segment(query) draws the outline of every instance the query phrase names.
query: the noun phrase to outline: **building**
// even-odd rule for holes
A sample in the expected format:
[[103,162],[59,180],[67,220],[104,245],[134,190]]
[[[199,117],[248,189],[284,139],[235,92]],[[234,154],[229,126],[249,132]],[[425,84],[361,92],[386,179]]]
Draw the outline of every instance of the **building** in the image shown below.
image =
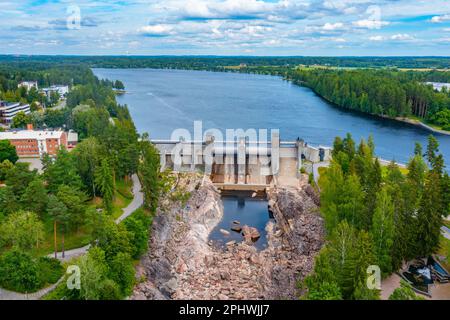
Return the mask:
[[51,131],[43,130],[34,130],[32,125],[28,125],[27,130],[19,130],[0,132],[0,140],[9,140],[16,148],[17,153],[19,157],[41,157],[46,153],[50,155],[55,155],[61,146],[68,148],[68,134],[61,130],[55,130]]
[[0,101],[0,123],[8,125],[11,123],[13,118],[20,112],[25,112],[23,113],[28,114],[31,112],[29,104],[22,104],[17,102],[15,103]]
[[19,83],[18,87],[20,88],[21,87],[25,87],[27,90],[28,91],[32,88],[36,88],[34,89],[38,90],[38,85],[37,81],[24,81],[20,83]]
[[69,86],[65,85],[54,85],[52,86],[47,88],[43,88],[42,91],[46,96],[48,100],[49,99],[50,99],[52,93],[56,92],[61,96],[59,97],[64,97],[68,94],[69,90]]
[[430,82],[426,82],[427,85],[432,85],[434,90],[442,91],[444,87],[445,88],[448,90],[450,90],[450,83],[446,83]]
[[78,133],[70,129],[67,135],[67,146],[68,150],[74,149],[78,142]]

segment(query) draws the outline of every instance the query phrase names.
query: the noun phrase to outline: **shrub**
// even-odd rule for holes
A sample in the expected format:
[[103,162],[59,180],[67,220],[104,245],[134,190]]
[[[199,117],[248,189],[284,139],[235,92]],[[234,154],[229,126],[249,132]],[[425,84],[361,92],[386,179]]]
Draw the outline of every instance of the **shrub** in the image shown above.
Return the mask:
[[57,259],[50,258],[46,257],[42,257],[37,260],[38,273],[39,277],[40,286],[43,287],[49,284],[53,284],[57,282],[62,276],[64,271],[63,267]]
[[7,252],[2,256],[0,258],[0,286],[6,289],[21,292],[33,292],[39,289],[40,284],[39,277],[38,268],[36,263],[29,254],[14,249]]

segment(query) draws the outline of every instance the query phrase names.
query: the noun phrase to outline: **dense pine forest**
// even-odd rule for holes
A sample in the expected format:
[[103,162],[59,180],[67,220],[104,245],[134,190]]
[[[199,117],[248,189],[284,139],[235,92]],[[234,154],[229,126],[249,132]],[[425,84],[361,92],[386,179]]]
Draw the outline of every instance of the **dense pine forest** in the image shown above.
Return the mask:
[[[377,159],[374,160],[374,142],[371,137],[367,142],[363,141],[357,146],[349,133],[345,138],[336,137],[334,144],[332,164],[320,178],[321,194],[321,212],[324,218],[328,235],[326,244],[317,257],[313,274],[306,279],[305,285],[308,289],[305,299],[353,299],[362,300],[379,299],[379,291],[368,289],[366,285],[367,267],[371,265],[378,265],[384,277],[399,269],[404,261],[427,256],[438,251],[440,244],[440,229],[443,222],[442,218],[450,213],[450,176],[443,171],[444,161],[436,139],[430,135],[427,148],[423,150],[421,144],[416,144],[413,156],[407,166],[407,174],[402,173],[399,167],[393,162],[387,167],[382,167]],[[406,287],[398,290],[408,290]]]
[[427,71],[415,72],[409,71],[364,69],[358,70],[345,70],[310,68],[300,68],[296,71],[288,74],[295,82],[309,87],[327,100],[341,107],[372,114],[392,117],[405,117],[414,116],[441,127],[445,130],[450,130],[450,92],[445,88],[440,92],[435,91],[431,85],[425,85],[424,82],[450,82],[450,72]]
[[49,62],[66,65],[82,63],[91,67],[104,68],[163,68],[186,69],[211,70],[223,70],[223,67],[244,65],[249,67],[268,66],[286,66],[309,65],[318,65],[340,67],[365,68],[393,67],[402,68],[425,68],[446,69],[450,68],[450,58],[446,57],[309,57],[305,56],[267,57],[237,56],[230,57],[224,56],[34,56],[18,55],[12,56],[4,55],[0,55],[0,63],[5,62],[13,66],[25,63],[39,64]]

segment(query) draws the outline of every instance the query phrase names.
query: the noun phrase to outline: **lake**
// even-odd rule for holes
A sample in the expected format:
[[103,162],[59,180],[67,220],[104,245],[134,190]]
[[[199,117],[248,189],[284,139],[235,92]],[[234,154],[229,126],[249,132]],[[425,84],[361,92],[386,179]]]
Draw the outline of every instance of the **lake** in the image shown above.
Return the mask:
[[[193,131],[193,121],[202,120],[204,129],[217,128],[222,130],[242,128],[269,129],[280,129],[281,140],[293,140],[300,136],[309,144],[331,146],[336,136],[343,136],[349,131],[357,142],[362,138],[367,138],[371,133],[374,137],[377,155],[388,160],[394,159],[405,164],[413,153],[415,141],[421,142],[425,150],[427,138],[430,132],[422,128],[408,124],[341,109],[329,104],[309,89],[298,86],[274,76],[199,71],[139,69],[93,69],[94,73],[100,78],[123,81],[128,93],[117,97],[120,104],[127,104],[139,133],[148,132],[152,139],[168,139],[174,129],[183,128]],[[435,134],[440,143],[440,149],[447,163],[450,163],[450,136]]]

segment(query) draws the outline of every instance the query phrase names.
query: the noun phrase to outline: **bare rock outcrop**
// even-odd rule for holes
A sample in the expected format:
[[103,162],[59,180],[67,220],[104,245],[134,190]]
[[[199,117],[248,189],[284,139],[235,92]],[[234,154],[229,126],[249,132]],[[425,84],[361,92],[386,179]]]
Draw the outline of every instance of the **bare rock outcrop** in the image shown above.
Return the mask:
[[[237,243],[233,241],[228,242],[225,249],[214,247],[208,240],[209,233],[221,221],[223,209],[219,193],[209,179],[194,175],[188,175],[178,182],[191,195],[186,204],[176,200],[167,202],[164,210],[159,209],[154,220],[148,254],[142,258],[139,268],[143,281],[135,287],[132,299],[292,299],[298,298],[297,282],[312,270],[314,257],[323,244],[324,231],[322,218],[318,214],[318,200],[315,194],[311,195],[307,185],[298,188],[292,187],[282,187],[268,190],[269,207],[275,217],[275,222],[269,222],[266,228],[268,236],[268,247],[260,252],[248,241]],[[250,239],[257,236],[249,226],[243,226],[243,232]]]

